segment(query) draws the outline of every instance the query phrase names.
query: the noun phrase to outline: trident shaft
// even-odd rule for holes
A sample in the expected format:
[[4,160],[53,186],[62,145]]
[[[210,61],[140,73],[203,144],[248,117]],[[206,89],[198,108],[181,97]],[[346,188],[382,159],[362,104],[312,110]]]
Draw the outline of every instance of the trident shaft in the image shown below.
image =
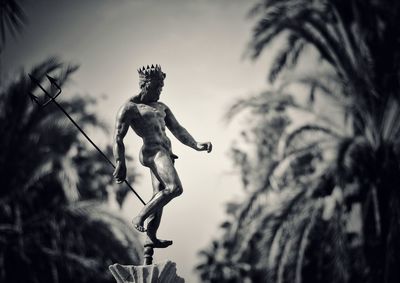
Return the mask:
[[[52,86],[53,86],[59,91],[52,97],[40,83],[40,81],[29,74],[29,76],[33,83],[37,85],[45,94],[49,98],[45,103],[40,103],[38,98],[33,94],[29,93],[31,100],[36,103],[41,107],[45,107],[47,105],[51,102],[53,102],[65,115],[72,123],[83,135],[101,155],[115,170],[116,167],[114,164],[102,151],[90,138],[78,124],[74,120],[66,111],[55,99],[60,95],[62,91],[61,87],[57,84],[56,80],[48,75],[46,75]],[[131,190],[137,197],[144,206],[145,203],[138,193],[137,193],[125,178],[124,182]]]

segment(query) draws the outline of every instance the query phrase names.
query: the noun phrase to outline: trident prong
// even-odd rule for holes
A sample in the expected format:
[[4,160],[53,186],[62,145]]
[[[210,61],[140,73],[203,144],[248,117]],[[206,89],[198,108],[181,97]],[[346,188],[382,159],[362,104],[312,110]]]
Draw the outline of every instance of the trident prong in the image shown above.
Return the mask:
[[[78,124],[74,120],[59,103],[55,100],[60,93],[62,92],[61,88],[57,83],[56,79],[53,78],[46,74],[46,75],[50,82],[52,86],[54,86],[58,89],[58,93],[54,96],[51,96],[43,86],[41,85],[39,80],[32,76],[33,75],[28,74],[32,82],[38,86],[45,94],[49,99],[49,100],[41,104],[36,96],[31,93],[28,93],[32,101],[36,102],[40,107],[44,107],[51,102],[53,102],[67,117],[73,124],[95,148],[102,156],[114,169],[116,168],[112,161],[104,154],[101,150],[90,138]],[[143,200],[128,182],[125,178],[124,182],[138,198],[144,206],[146,204]]]
[[58,93],[57,91],[56,95],[52,96],[48,93],[40,83],[41,82],[30,74],[28,74],[28,75],[32,81],[33,82],[44,92],[49,99],[46,101],[42,103],[40,103],[38,98],[34,95],[31,93],[29,93],[31,100],[36,103],[41,107],[45,107],[46,106],[60,95],[62,91],[60,87],[57,83],[55,79],[50,76],[46,74],[46,76],[50,82],[50,84],[58,89]]

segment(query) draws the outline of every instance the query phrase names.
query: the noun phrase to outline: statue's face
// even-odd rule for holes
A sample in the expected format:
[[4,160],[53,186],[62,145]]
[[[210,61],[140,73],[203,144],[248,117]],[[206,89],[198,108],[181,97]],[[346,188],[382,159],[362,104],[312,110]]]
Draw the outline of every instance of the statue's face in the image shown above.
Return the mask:
[[147,91],[143,98],[144,102],[155,102],[159,100],[162,89],[164,85],[164,84],[163,80],[153,80],[155,81],[150,81],[150,83],[148,87],[147,86]]

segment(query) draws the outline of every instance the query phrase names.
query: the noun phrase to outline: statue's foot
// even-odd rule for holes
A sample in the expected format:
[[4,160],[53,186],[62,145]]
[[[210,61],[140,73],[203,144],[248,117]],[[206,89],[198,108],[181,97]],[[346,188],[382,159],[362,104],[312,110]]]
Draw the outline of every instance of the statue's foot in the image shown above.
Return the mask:
[[132,221],[133,226],[134,224],[135,229],[136,229],[140,232],[146,232],[146,229],[144,227],[144,223],[138,215],[137,217],[135,217]]
[[145,247],[147,246],[155,248],[165,248],[173,244],[173,241],[169,240],[162,240],[158,239],[152,240],[148,238],[145,243],[144,245]]

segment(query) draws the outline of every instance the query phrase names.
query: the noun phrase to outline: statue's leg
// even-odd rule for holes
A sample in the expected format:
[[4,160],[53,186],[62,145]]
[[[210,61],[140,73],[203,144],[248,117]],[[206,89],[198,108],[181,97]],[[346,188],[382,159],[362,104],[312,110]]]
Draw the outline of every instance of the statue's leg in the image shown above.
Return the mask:
[[[161,240],[157,238],[157,231],[159,227],[161,220],[163,209],[164,208],[162,208],[150,215],[147,219],[147,238],[145,244],[145,246],[151,246],[155,248],[164,248],[172,244],[172,241],[168,240]],[[151,174],[153,189],[153,196],[154,196],[159,192],[164,189],[163,185],[159,182],[156,176],[150,170]]]
[[[147,234],[149,238],[153,239],[157,238],[156,237],[157,230],[160,224],[162,213],[162,208],[150,215],[147,220],[148,221],[147,228]],[[153,197],[162,190],[165,188],[162,185],[158,180],[152,171],[150,170],[152,182],[153,190]]]
[[182,186],[170,156],[167,152],[163,151],[159,151],[155,156],[153,161],[148,165],[151,171],[160,183],[163,189],[156,193],[153,197],[143,208],[139,215],[132,220],[134,224],[136,229],[142,232],[146,231],[143,226],[146,219],[151,215],[164,207],[169,201],[178,196],[182,193]]

